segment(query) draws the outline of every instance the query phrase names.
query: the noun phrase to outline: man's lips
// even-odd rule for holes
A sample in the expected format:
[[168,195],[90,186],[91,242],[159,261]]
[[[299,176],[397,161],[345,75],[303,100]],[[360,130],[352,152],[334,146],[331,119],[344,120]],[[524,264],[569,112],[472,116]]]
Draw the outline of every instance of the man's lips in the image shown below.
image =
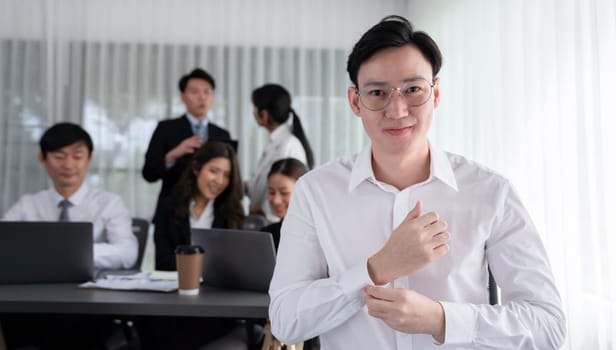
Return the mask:
[[386,128],[385,127],[384,132],[394,135],[398,135],[403,134],[412,130],[415,126],[416,125],[410,125],[408,126],[399,126]]

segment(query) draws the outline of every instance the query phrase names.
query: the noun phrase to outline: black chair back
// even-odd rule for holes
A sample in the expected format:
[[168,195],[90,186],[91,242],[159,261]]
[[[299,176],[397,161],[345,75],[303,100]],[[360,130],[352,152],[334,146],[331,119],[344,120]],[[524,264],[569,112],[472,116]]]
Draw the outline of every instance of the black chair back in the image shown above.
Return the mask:
[[249,215],[244,218],[243,226],[242,226],[244,230],[248,230],[259,231],[261,228],[266,226],[270,224],[266,217],[261,215]]
[[148,236],[149,232],[149,227],[150,223],[146,220],[141,218],[132,218],[132,230],[137,238],[138,242],[138,255],[137,260],[135,264],[130,270],[140,270],[143,259],[144,254]]

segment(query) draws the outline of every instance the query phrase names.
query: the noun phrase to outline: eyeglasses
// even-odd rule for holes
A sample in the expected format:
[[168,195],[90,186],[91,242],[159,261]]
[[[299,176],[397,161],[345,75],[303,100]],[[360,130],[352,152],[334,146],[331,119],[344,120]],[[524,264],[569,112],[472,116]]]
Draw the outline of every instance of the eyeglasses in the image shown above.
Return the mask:
[[380,111],[387,107],[391,100],[392,94],[396,91],[404,98],[409,106],[417,107],[426,103],[431,96],[434,84],[422,78],[416,78],[397,88],[390,87],[368,86],[360,91],[359,88],[355,87],[356,94],[359,98],[362,105],[366,108],[372,111]]

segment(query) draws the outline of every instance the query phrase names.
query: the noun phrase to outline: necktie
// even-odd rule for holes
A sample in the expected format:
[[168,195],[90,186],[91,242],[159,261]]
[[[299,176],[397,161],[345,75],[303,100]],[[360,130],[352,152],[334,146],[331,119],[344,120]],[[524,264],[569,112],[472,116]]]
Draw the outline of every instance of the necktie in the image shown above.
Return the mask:
[[195,135],[197,135],[202,136],[202,132],[203,126],[201,122],[199,122],[195,124],[193,130]]
[[64,199],[58,203],[58,207],[62,208],[58,220],[62,222],[66,222],[69,221],[68,208],[72,206],[72,203],[69,201]]

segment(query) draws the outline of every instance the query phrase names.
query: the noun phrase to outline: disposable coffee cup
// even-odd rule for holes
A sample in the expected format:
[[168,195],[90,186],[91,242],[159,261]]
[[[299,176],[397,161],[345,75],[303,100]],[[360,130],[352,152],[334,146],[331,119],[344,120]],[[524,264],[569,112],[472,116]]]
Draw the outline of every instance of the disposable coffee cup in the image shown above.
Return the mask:
[[202,264],[204,251],[202,247],[197,245],[181,245],[176,247],[175,251],[176,257],[176,263],[178,274],[178,281],[179,287],[178,291],[180,295],[198,295],[202,270]]

